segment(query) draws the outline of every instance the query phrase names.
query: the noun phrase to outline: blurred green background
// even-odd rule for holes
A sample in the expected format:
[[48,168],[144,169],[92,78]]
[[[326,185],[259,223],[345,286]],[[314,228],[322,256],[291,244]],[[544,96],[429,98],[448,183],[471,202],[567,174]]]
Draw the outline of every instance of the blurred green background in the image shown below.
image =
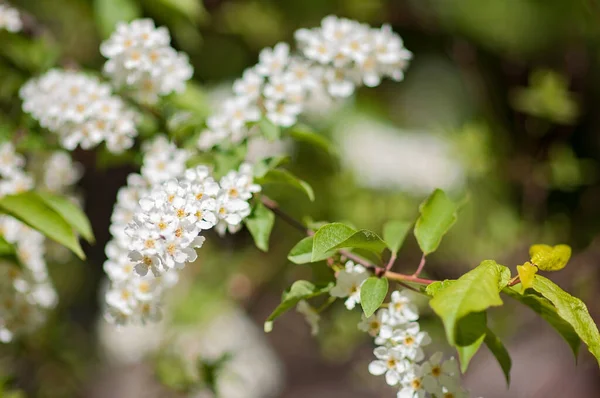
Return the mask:
[[[260,50],[281,41],[292,42],[295,29],[315,26],[330,13],[378,26],[389,22],[415,56],[402,83],[386,82],[376,89],[360,89],[353,100],[307,113],[306,122],[336,143],[337,155],[301,143],[259,148],[269,154],[290,150],[294,172],[315,187],[316,203],[289,192],[272,192],[283,208],[302,219],[348,221],[360,227],[379,231],[384,221],[394,218],[415,219],[419,203],[438,185],[466,203],[454,228],[427,264],[426,273],[436,279],[455,277],[490,257],[511,268],[526,261],[530,243],[569,243],[576,253],[569,267],[552,278],[588,304],[593,317],[600,320],[600,111],[600,2],[593,0],[321,0],[283,1],[181,0],[12,0],[13,5],[26,13],[26,33],[21,35],[0,34],[0,135],[10,136],[22,128],[28,132],[23,148],[32,151],[41,145],[39,132],[21,114],[17,91],[23,81],[54,66],[79,66],[98,72],[104,62],[97,48],[118,20],[144,15],[169,28],[175,47],[189,54],[196,73],[190,89],[171,103],[204,118],[245,68],[255,64]],[[313,339],[300,314],[290,313],[278,321],[272,334],[263,335],[262,322],[278,302],[282,290],[298,278],[329,278],[322,265],[311,267],[288,264],[286,254],[301,237],[285,224],[277,222],[268,255],[256,250],[247,231],[222,239],[211,236],[196,265],[190,266],[170,299],[171,316],[166,324],[117,333],[101,320],[103,246],[109,238],[108,225],[117,190],[136,167],[129,156],[114,158],[101,151],[77,152],[73,156],[87,168],[80,185],[98,242],[86,250],[90,261],[50,265],[61,303],[44,328],[14,344],[0,347],[0,372],[8,394],[37,397],[128,397],[211,396],[207,388],[216,374],[222,397],[381,397],[395,394],[366,371],[372,349],[369,337],[355,328],[359,317],[337,302],[323,318],[320,335]],[[598,397],[600,375],[595,360],[582,348],[577,368],[566,344],[534,314],[507,301],[504,308],[494,311],[492,323],[513,356],[512,386],[508,391],[495,360],[484,351],[475,358],[464,382],[476,397]],[[412,273],[421,256],[414,238],[409,238],[399,257],[397,271]],[[441,349],[445,349],[441,325],[424,303],[422,322]]]

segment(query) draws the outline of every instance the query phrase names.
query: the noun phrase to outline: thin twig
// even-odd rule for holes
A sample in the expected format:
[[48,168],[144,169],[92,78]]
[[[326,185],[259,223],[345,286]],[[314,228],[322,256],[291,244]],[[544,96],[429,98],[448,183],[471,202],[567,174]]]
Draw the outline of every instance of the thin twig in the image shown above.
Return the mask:
[[425,265],[426,261],[425,254],[423,254],[420,261],[419,265],[413,276],[419,276],[423,269]]
[[[416,275],[405,275],[389,271],[390,263],[393,265],[394,260],[390,259],[391,260],[385,268],[378,267],[367,260],[347,250],[339,250],[339,253],[343,256],[373,271],[377,276],[382,277],[382,276],[400,283],[405,282],[409,282],[427,285],[436,281],[420,278]],[[261,202],[275,214],[290,225],[308,236],[314,235],[313,231],[305,227],[302,223],[283,211],[275,201],[265,196],[260,197]],[[417,271],[420,272],[420,271],[424,265],[424,257],[423,255],[422,263]]]

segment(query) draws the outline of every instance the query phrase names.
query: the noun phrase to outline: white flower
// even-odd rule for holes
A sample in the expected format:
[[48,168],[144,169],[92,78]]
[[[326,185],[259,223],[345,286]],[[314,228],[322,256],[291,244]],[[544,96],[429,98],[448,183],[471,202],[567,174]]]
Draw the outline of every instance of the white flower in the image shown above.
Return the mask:
[[320,315],[318,313],[312,306],[310,306],[306,300],[302,300],[298,302],[298,303],[296,308],[297,312],[301,313],[305,318],[306,322],[311,326],[311,334],[314,336],[318,334],[319,328]]
[[94,78],[79,72],[64,71],[53,69],[41,76],[30,80],[20,89],[20,96],[23,101],[23,110],[31,114],[42,126],[58,134],[62,146],[73,151],[78,145],[85,149],[90,149],[105,140],[110,151],[119,153],[133,145],[133,139],[137,134],[135,127],[136,115],[126,107],[125,103],[118,97],[111,95],[110,87]]
[[382,328],[389,320],[389,315],[387,309],[379,309],[377,313],[367,318],[363,313],[362,318],[360,323],[358,324],[358,328],[363,331],[367,332],[373,337],[377,336]]
[[419,317],[418,310],[416,306],[411,301],[409,292],[405,290],[401,292],[399,291],[394,291],[391,295],[391,301],[389,305],[389,313],[396,323],[403,323],[412,321],[416,321]]
[[236,95],[248,101],[252,101],[257,99],[260,95],[262,86],[264,79],[254,68],[250,68],[245,70],[241,79],[236,80],[233,85],[233,90]]
[[437,352],[430,357],[422,366],[423,374],[423,382],[425,386],[428,386],[428,390],[437,396],[444,397],[442,393],[442,387],[444,387],[450,391],[455,391],[460,385],[458,366],[455,359],[451,358],[442,362],[443,356],[442,352]]
[[396,329],[390,339],[397,348],[403,353],[404,357],[416,362],[420,362],[425,357],[421,347],[430,344],[431,340],[427,332],[420,331],[420,325],[416,322],[412,322],[397,329]]
[[186,81],[192,77],[193,70],[186,55],[178,52],[170,46],[170,35],[165,27],[156,28],[153,21],[149,19],[141,19],[126,23],[119,23],[115,31],[106,41],[101,44],[100,51],[108,59],[104,67],[104,71],[113,81],[116,86],[128,86],[134,93],[139,101],[146,103],[156,103],[159,97],[174,92],[182,92],[185,88]]
[[386,383],[392,386],[398,384],[402,377],[402,375],[406,370],[409,365],[400,352],[393,348],[381,347],[376,347],[373,352],[377,360],[372,361],[369,365],[368,369],[371,374],[376,375],[381,375],[385,374]]
[[289,57],[289,45],[285,43],[279,43],[272,49],[268,48],[262,50],[259,55],[259,62],[256,66],[256,71],[263,76],[272,76],[281,73],[288,63]]
[[0,4],[0,30],[3,29],[13,33],[21,31],[23,27],[21,19],[19,13],[16,9],[9,6],[5,4]]
[[83,172],[81,164],[73,162],[69,154],[62,151],[55,151],[46,162],[44,166],[44,174],[43,178],[44,186],[49,190],[55,192],[64,192],[65,188],[74,184],[81,178]]
[[357,272],[353,270],[349,272],[348,265],[346,269],[339,272],[337,276],[336,285],[330,290],[330,296],[343,298],[348,296],[348,298],[345,302],[347,309],[353,309],[357,303],[360,303],[360,288],[362,284],[368,277],[368,273],[361,271]]
[[422,368],[418,365],[413,365],[409,370],[404,376],[402,380],[402,386],[400,390],[397,395],[397,398],[424,398],[428,392],[435,392],[436,390],[435,386],[433,386],[432,391],[429,391],[423,382],[423,376],[424,376]]

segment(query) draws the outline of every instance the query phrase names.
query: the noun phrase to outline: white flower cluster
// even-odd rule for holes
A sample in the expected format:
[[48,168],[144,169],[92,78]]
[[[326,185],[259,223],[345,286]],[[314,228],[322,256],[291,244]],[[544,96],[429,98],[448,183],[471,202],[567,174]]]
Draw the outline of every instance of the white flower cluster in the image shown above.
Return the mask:
[[[398,398],[421,398],[429,396],[455,398],[468,397],[468,393],[461,388],[457,364],[454,358],[442,362],[442,353],[436,353],[423,363],[425,356],[422,347],[427,345],[432,341],[427,333],[420,330],[418,309],[411,301],[409,295],[404,291],[394,291],[391,296],[391,301],[386,308],[379,309],[376,314],[368,318],[363,315],[359,328],[374,337],[377,348],[373,351],[376,359],[369,364],[369,372],[374,375],[384,375],[387,383],[391,386],[399,386]],[[362,265],[355,265],[352,261],[348,261],[344,269],[338,272],[336,285],[329,293],[334,297],[348,298],[345,303],[348,309],[353,309],[360,300],[361,285],[370,275]]]
[[[22,266],[8,260],[0,261],[0,342],[9,342],[17,335],[31,331],[35,329],[45,321],[45,312],[56,304],[57,296],[49,278],[44,257],[44,236],[9,215],[1,215],[0,220],[0,237],[14,246],[16,259]],[[33,180],[23,169],[26,160],[15,152],[13,145],[9,143],[0,144],[0,197],[11,194],[15,194],[30,189],[33,185]]]
[[344,98],[352,95],[356,87],[362,84],[372,87],[377,86],[383,77],[389,77],[400,81],[412,54],[404,48],[402,40],[387,26],[377,29],[346,19],[330,16],[323,19],[321,27],[313,29],[299,29],[295,35],[300,52],[293,56],[287,43],[279,43],[273,48],[264,49],[259,56],[259,63],[245,71],[242,78],[233,83],[234,96],[225,101],[217,113],[207,119],[207,128],[199,138],[198,147],[204,150],[220,144],[235,144],[248,136],[251,130],[248,125],[264,117],[277,126],[289,127],[295,124],[299,115],[304,111],[310,100],[325,93],[334,98]]
[[112,94],[109,85],[100,82],[97,78],[73,71],[66,71],[54,69],[37,78],[28,81],[20,90],[20,96],[23,101],[22,109],[31,114],[42,126],[58,134],[62,146],[69,150],[75,149],[78,145],[85,149],[89,149],[105,141],[107,147],[111,152],[118,153],[133,146],[133,138],[138,134],[135,125],[136,114],[127,108],[122,99]]
[[150,193],[152,186],[183,174],[185,170],[185,164],[190,155],[187,151],[179,149],[162,135],[143,146],[144,161],[140,174],[131,174],[128,178],[128,185],[123,187],[119,190],[111,219],[110,232],[113,238],[106,246],[107,259],[104,265],[104,269],[110,280],[110,286],[106,294],[106,301],[107,305],[106,318],[111,322],[119,324],[132,323],[143,323],[147,321],[160,319],[160,302],[163,291],[176,283],[178,278],[177,271],[166,272],[158,279],[151,274],[141,277],[134,270],[135,264],[128,258],[132,240],[125,232],[127,226],[134,218],[135,213],[139,210],[139,200]]
[[114,33],[100,47],[101,54],[108,59],[104,66],[104,71],[112,80],[117,87],[126,86],[135,90],[135,95],[142,103],[154,103],[158,101],[158,97],[185,90],[186,81],[192,77],[193,71],[187,55],[174,49],[170,45],[171,38],[167,29],[163,27],[156,28],[152,19],[141,19],[126,23],[119,23]]
[[[239,230],[243,219],[250,214],[249,200],[261,187],[253,183],[252,168],[246,164],[242,165],[239,171],[231,171],[217,182],[210,176],[210,170],[203,165],[184,171],[181,167],[162,184],[153,185],[144,178],[145,167],[153,163],[151,154],[147,154],[141,178],[146,184],[144,190],[127,188],[121,189],[113,217],[112,233],[115,239],[107,245],[106,251],[109,259],[105,264],[105,269],[113,283],[106,297],[109,308],[109,321],[120,323],[158,320],[160,299],[165,286],[162,282],[166,278],[168,287],[173,284],[171,276],[184,267],[185,263],[194,261],[197,257],[195,249],[201,247],[205,239],[200,233],[213,227],[221,234]],[[133,174],[130,178],[130,184],[140,177]],[[184,178],[177,180],[172,177],[183,174]],[[139,205],[134,203],[139,198]],[[129,221],[125,228],[125,221]]]
[[70,187],[74,185],[82,176],[83,172],[81,164],[73,162],[70,155],[66,152],[62,151],[54,151],[49,157],[44,164],[43,176],[42,179],[43,187],[49,191],[54,192],[65,192]]
[[22,169],[25,164],[25,160],[22,156],[15,152],[14,146],[10,143],[5,143],[0,145],[0,197],[12,194],[15,194],[26,191],[32,188],[34,182],[32,177]]
[[21,31],[23,27],[19,12],[15,8],[8,6],[10,5],[0,3],[0,30],[4,29],[10,32],[15,33]]

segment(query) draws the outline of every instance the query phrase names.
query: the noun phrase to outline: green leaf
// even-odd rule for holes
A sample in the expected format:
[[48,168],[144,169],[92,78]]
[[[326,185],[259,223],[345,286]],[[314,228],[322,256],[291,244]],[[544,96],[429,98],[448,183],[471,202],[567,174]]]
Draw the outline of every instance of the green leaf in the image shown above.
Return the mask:
[[319,148],[332,155],[336,155],[336,152],[332,144],[326,137],[321,134],[316,133],[311,129],[307,126],[303,125],[296,125],[289,131],[289,135],[295,140],[301,142],[306,143],[315,147]]
[[287,258],[294,264],[303,264],[312,262],[312,258],[313,236],[303,238],[303,239],[296,244],[290,251]]
[[155,1],[159,1],[172,9],[177,11],[183,15],[188,17],[194,20],[198,19],[204,11],[202,5],[202,3],[196,0],[153,0]]
[[387,278],[379,278],[374,276],[368,278],[361,286],[360,290],[361,306],[366,317],[370,317],[382,304],[387,294],[389,285]]
[[486,313],[483,311],[471,313],[464,317],[458,322],[456,330],[456,343],[455,347],[459,356],[461,367],[461,372],[465,373],[472,358],[478,351],[485,336],[487,317]]
[[94,12],[97,26],[103,38],[108,38],[113,32],[118,22],[128,22],[141,17],[141,10],[137,2],[133,0],[94,0]]
[[502,281],[507,280],[506,273],[510,278],[510,271],[505,267],[491,260],[485,260],[477,267],[444,288],[437,291],[429,304],[436,314],[442,318],[448,340],[451,345],[456,345],[456,332],[458,322],[464,317],[471,313],[484,311],[491,306],[499,306],[503,304],[499,294],[502,287]]
[[314,297],[328,293],[334,285],[334,283],[330,283],[325,286],[316,286],[310,282],[303,280],[294,282],[288,292],[284,293],[281,304],[269,315],[264,325],[265,332],[269,333],[272,329],[273,321],[287,311],[295,306],[301,300],[309,299]]
[[444,235],[456,221],[458,206],[448,198],[444,191],[436,189],[430,197],[421,205],[419,210],[421,214],[416,223],[414,233],[422,252],[427,255],[435,251],[438,247]]
[[571,256],[571,248],[567,245],[561,244],[553,247],[548,245],[540,244],[531,246],[529,251],[532,263],[536,265],[540,269],[544,271],[557,271],[565,267]]
[[466,346],[456,346],[456,349],[459,356],[460,364],[462,373],[465,373],[471,360],[478,351],[486,336],[483,334],[475,341],[471,344]]
[[581,343],[578,335],[569,323],[559,316],[555,307],[550,301],[536,292],[521,294],[519,292],[519,285],[504,288],[502,292],[532,309],[551,325],[568,344],[576,359]]
[[362,229],[356,232],[348,238],[343,241],[332,248],[333,249],[341,249],[346,248],[361,249],[370,251],[379,254],[387,248],[387,244],[375,233],[371,231]]
[[8,242],[1,236],[0,237],[0,256],[4,257],[5,256],[13,256],[16,252],[15,248],[12,244]]
[[411,223],[404,221],[395,220],[391,220],[386,223],[383,227],[383,237],[390,251],[396,254],[400,249],[411,227]]
[[66,221],[87,241],[91,243],[95,241],[90,222],[84,212],[75,204],[66,198],[64,197],[45,192],[37,192],[38,196],[51,208],[55,211]]
[[245,223],[253,238],[257,247],[264,252],[268,251],[269,244],[269,240],[275,219],[275,215],[261,203],[259,202],[250,216],[246,218]]
[[552,303],[555,307],[559,316],[569,323],[584,343],[588,346],[588,350],[594,355],[600,364],[600,334],[594,321],[591,317],[585,304],[580,299],[573,296],[563,290],[557,285],[550,280],[540,275],[536,275],[533,285],[533,289],[540,293]]
[[68,248],[74,252],[80,259],[86,259],[78,240],[71,226],[56,212],[51,208],[34,192],[25,192],[20,194],[6,196],[0,199],[0,211],[4,212],[14,217]]
[[488,328],[485,334],[485,343],[497,360],[505,376],[507,384],[508,386],[510,383],[510,373],[512,362],[509,354],[507,350],[499,338]]
[[356,233],[356,230],[342,223],[331,223],[323,226],[315,233],[313,241],[312,256],[312,261],[318,261],[317,259],[322,258],[323,255],[331,250],[340,243],[346,240]]
[[268,171],[265,175],[256,179],[256,183],[261,185],[268,184],[284,184],[289,185],[305,193],[310,200],[314,202],[314,193],[310,185],[304,181],[299,179],[292,174],[288,171],[283,169],[274,169]]
[[266,118],[262,118],[257,124],[264,136],[270,140],[274,141],[280,139],[281,135],[281,131],[280,127],[274,124]]

